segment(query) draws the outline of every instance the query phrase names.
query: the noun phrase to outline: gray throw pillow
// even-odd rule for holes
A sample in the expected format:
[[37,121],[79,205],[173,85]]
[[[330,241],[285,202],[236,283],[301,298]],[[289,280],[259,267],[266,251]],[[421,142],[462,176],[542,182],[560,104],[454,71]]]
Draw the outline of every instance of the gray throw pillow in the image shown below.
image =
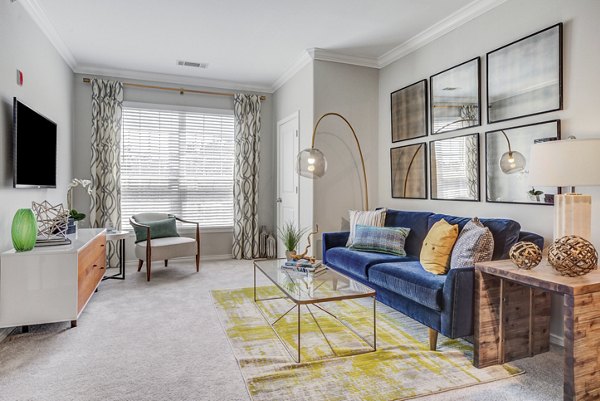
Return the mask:
[[[150,226],[150,231],[151,239],[159,238],[172,237],[179,237],[177,230],[176,223],[176,219],[173,217],[166,218],[168,219],[140,223],[145,225]],[[147,240],[147,232],[146,228],[138,227],[134,226],[134,230],[136,237],[135,243],[141,242]]]
[[475,217],[465,225],[461,231],[453,249],[451,256],[451,268],[473,267],[475,263],[489,261],[492,259],[494,247],[494,240],[491,231],[481,223],[477,217]]

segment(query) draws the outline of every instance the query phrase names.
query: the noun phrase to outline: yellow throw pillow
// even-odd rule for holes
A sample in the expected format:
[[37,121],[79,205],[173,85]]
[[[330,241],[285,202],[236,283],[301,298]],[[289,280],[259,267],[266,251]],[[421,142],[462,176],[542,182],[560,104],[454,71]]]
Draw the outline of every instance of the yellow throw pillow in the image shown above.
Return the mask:
[[424,240],[420,255],[420,262],[424,269],[432,273],[440,275],[447,272],[450,259],[453,247],[457,239],[459,231],[458,225],[451,225],[442,218],[432,226]]

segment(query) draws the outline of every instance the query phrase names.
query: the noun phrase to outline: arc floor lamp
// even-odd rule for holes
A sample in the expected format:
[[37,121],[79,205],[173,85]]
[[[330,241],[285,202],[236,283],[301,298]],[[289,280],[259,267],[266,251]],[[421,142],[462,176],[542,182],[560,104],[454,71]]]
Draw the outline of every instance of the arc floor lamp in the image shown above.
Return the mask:
[[336,116],[343,120],[350,129],[358,149],[362,170],[364,186],[364,204],[365,210],[369,210],[368,189],[368,185],[364,159],[360,143],[354,129],[350,123],[345,117],[338,113],[333,112],[329,112],[322,115],[317,121],[313,130],[311,148],[305,149],[298,153],[297,162],[297,170],[300,175],[307,178],[314,179],[320,178],[324,176],[327,170],[327,160],[323,152],[315,147],[315,139],[320,122],[326,117],[331,116]]

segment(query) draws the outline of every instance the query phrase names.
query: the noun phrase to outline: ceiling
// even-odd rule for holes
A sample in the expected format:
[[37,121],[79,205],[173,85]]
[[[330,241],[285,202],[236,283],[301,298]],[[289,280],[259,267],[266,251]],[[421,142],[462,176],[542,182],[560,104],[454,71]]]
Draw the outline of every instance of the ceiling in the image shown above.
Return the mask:
[[[505,0],[257,0],[172,0],[168,1],[146,0],[51,0],[19,0],[49,38],[75,72],[210,86],[271,92],[279,86],[310,57],[380,68],[500,4]],[[176,66],[176,59],[209,64],[205,70]]]

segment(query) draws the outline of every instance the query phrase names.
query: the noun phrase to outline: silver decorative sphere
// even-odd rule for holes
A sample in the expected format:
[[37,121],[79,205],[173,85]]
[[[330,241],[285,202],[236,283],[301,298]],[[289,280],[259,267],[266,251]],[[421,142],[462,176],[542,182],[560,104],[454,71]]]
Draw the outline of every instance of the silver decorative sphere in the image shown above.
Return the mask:
[[313,179],[322,177],[326,173],[327,167],[327,161],[323,153],[319,150],[315,148],[308,148],[303,150],[298,154],[297,163],[297,171],[301,176]]

